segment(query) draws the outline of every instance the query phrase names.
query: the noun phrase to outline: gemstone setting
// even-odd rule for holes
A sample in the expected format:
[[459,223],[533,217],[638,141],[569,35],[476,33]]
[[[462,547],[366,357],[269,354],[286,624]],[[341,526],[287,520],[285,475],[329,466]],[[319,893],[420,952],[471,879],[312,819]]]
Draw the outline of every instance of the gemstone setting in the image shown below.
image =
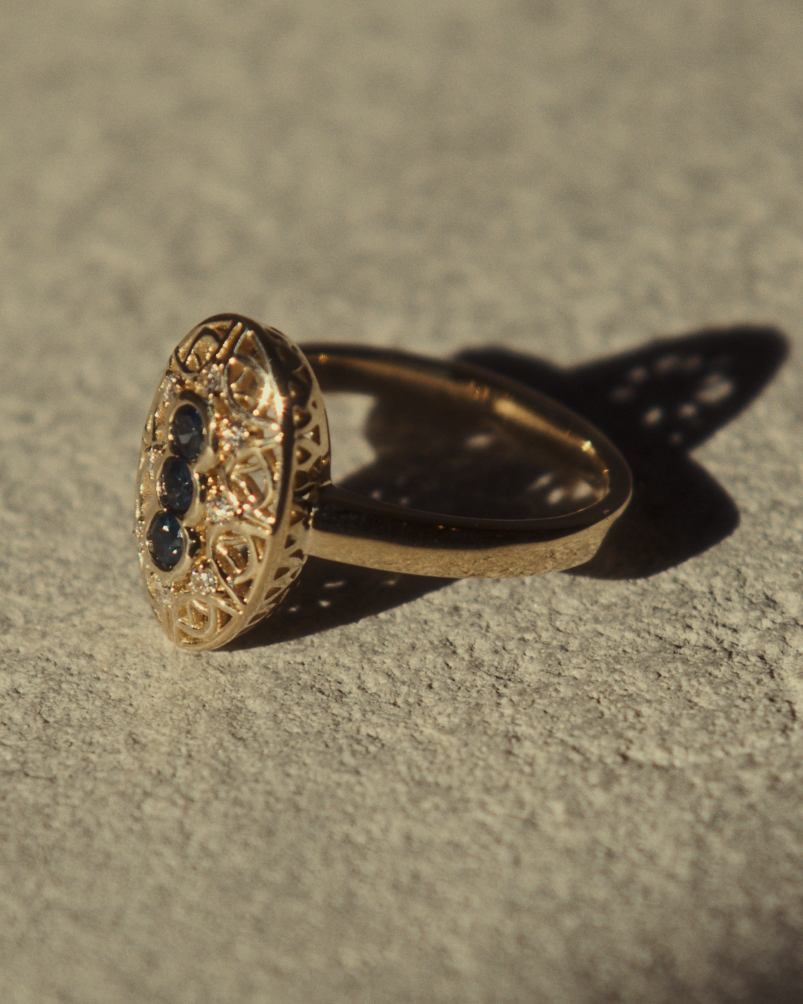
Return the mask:
[[178,457],[169,457],[165,462],[162,468],[159,485],[159,500],[164,509],[171,511],[178,515],[183,515],[190,507],[193,501],[194,493],[194,480],[190,469],[185,460]]
[[160,569],[164,571],[170,571],[175,568],[182,557],[184,550],[184,542],[181,525],[176,515],[168,512],[158,512],[153,518],[150,524],[147,535],[147,543],[153,563]]
[[173,416],[169,436],[171,449],[174,454],[190,463],[195,462],[205,447],[204,423],[201,415],[197,408],[189,403],[180,407]]
[[214,572],[209,567],[200,567],[192,570],[190,579],[192,587],[199,593],[203,595],[209,595],[215,592],[218,587],[218,579]]

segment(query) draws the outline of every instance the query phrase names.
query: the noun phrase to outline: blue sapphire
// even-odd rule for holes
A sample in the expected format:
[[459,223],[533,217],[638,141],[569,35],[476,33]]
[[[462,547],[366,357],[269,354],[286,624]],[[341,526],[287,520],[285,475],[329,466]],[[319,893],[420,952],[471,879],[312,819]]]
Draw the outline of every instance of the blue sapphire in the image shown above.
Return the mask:
[[164,508],[179,514],[185,513],[193,502],[194,487],[192,474],[185,460],[177,457],[169,457],[163,465],[159,485],[159,501]]
[[160,512],[152,519],[147,535],[147,542],[153,562],[156,566],[164,571],[169,571],[177,565],[182,556],[184,546],[181,525],[175,515],[167,512]]
[[171,424],[169,438],[172,452],[190,463],[198,459],[205,446],[203,419],[197,408],[191,405],[184,405],[176,411]]

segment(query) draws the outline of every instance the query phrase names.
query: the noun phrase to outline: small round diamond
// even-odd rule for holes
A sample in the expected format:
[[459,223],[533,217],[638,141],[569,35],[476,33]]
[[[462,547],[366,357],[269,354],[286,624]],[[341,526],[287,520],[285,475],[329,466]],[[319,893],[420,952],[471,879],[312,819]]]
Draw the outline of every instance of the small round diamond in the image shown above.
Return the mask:
[[181,526],[175,515],[165,512],[160,512],[152,519],[147,535],[147,541],[152,560],[157,567],[165,571],[172,570],[178,563],[182,556],[184,548]]
[[217,577],[213,571],[209,568],[196,568],[191,573],[190,579],[192,589],[204,595],[208,595],[216,591],[218,583]]
[[247,440],[249,436],[248,430],[238,425],[226,425],[219,431],[219,438],[223,447],[226,452],[235,451],[239,449]]
[[163,454],[162,448],[152,448],[147,455],[147,469],[149,474],[153,477],[161,461]]
[[163,607],[170,605],[173,598],[173,592],[171,587],[163,583],[155,574],[149,577],[148,585],[148,589],[152,597],[156,603]]
[[224,383],[222,367],[217,366],[213,366],[195,376],[195,385],[198,392],[202,394],[219,394],[223,389]]
[[159,499],[162,506],[166,509],[181,514],[185,513],[192,503],[194,492],[194,484],[191,472],[186,462],[182,459],[175,457],[169,457],[163,466],[159,486]]
[[220,496],[216,496],[207,503],[207,518],[213,522],[224,522],[233,519],[237,516],[238,511],[232,503],[224,497]]
[[184,405],[176,411],[171,424],[170,433],[170,442],[173,453],[191,463],[198,459],[205,445],[203,420],[197,408],[191,405]]

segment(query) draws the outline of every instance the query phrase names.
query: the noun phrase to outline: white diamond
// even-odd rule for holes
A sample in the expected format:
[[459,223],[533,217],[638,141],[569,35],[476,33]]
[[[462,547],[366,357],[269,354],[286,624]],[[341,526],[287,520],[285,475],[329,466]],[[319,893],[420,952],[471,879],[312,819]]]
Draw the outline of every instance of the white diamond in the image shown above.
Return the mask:
[[223,387],[223,370],[218,366],[213,366],[208,369],[198,374],[195,378],[195,384],[198,392],[204,394],[219,394]]
[[209,568],[195,568],[191,573],[190,577],[192,589],[204,595],[208,595],[215,592],[218,586],[218,579],[214,572]]
[[166,401],[174,395],[178,387],[178,379],[176,374],[170,373],[164,377],[159,389],[161,395],[164,401]]
[[237,516],[237,511],[233,505],[227,500],[221,498],[217,498],[207,503],[207,518],[213,522],[224,522],[233,519]]
[[[169,374],[164,378],[159,391],[161,398],[160,409],[169,409],[170,405],[180,392],[181,388],[178,378],[175,374]],[[163,428],[162,423],[157,421],[156,426],[157,437],[163,437],[166,430]]]
[[173,592],[171,587],[166,585],[156,576],[150,576],[148,583],[149,591],[156,602],[161,606],[167,606],[172,602],[173,596]]
[[226,452],[231,452],[237,450],[245,443],[249,436],[249,431],[240,426],[225,425],[219,432],[219,438],[223,447]]

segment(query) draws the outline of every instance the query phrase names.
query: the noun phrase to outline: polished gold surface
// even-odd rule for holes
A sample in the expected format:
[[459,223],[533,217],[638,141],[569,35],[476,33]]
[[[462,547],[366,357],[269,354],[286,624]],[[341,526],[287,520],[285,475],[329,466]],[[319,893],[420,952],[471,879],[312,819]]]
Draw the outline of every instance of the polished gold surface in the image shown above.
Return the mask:
[[466,364],[442,362],[401,352],[353,346],[306,345],[303,349],[324,391],[346,390],[358,392],[408,394],[411,402],[429,396],[437,399],[442,408],[474,406],[518,432],[523,451],[531,444],[549,448],[556,461],[571,470],[577,506],[558,515],[526,519],[499,519],[464,517],[416,510],[357,495],[330,484],[324,486],[313,507],[311,554],[343,562],[400,572],[449,577],[501,577],[527,575],[573,567],[592,558],[612,523],[621,515],[631,496],[631,473],[620,453],[600,432],[576,414],[551,399],[483,369]]
[[[200,650],[223,646],[278,605],[309,555],[390,571],[444,577],[500,577],[533,574],[576,566],[590,559],[630,498],[631,476],[625,461],[605,437],[577,415],[548,398],[475,366],[437,361],[400,352],[352,346],[312,345],[301,351],[280,333],[237,315],[218,315],[197,326],[177,347],[160,384],[144,431],[138,481],[135,532],[146,590],[166,634],[179,646]],[[440,409],[476,412],[517,433],[525,450],[529,444],[544,449],[572,476],[561,513],[524,519],[490,519],[430,512],[369,497],[332,485],[329,475],[329,433],[321,390],[385,394],[436,402]],[[189,410],[200,416],[194,450],[188,455],[177,432],[179,418]],[[170,492],[176,467],[186,475],[177,492]],[[171,531],[167,551],[157,531]]]

